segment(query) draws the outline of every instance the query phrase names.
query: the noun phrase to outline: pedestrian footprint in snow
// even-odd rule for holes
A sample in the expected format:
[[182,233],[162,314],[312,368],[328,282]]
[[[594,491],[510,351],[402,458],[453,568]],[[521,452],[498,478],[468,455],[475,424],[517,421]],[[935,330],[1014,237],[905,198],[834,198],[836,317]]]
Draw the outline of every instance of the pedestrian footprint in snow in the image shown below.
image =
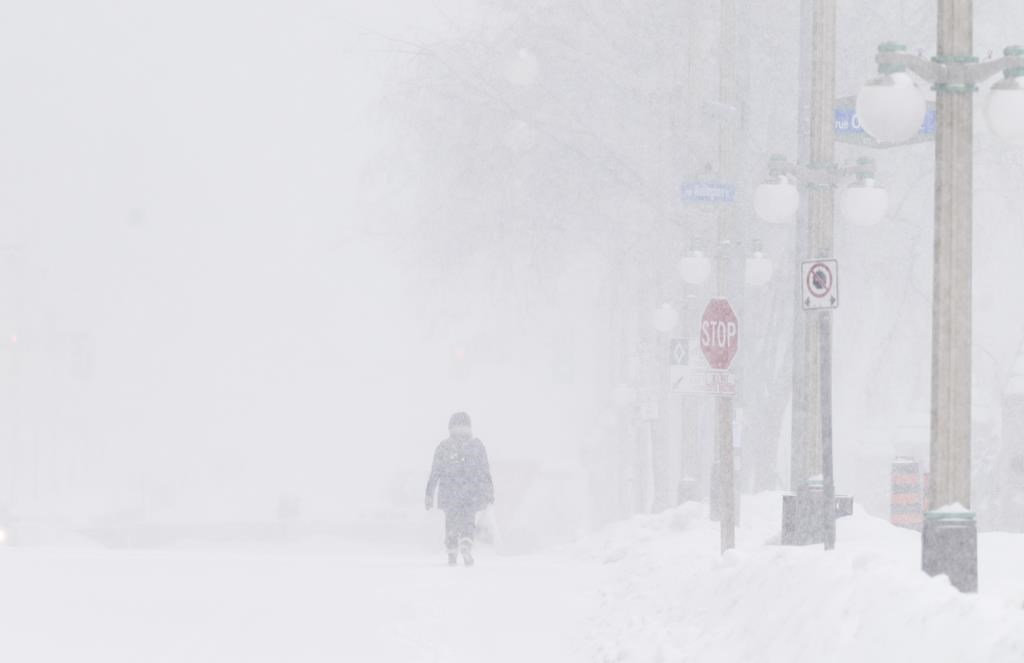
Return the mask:
[[473,564],[472,549],[475,527],[476,514],[494,502],[494,490],[486,451],[482,442],[472,436],[471,419],[466,412],[457,412],[449,419],[449,437],[438,444],[434,454],[432,466],[426,489],[426,507],[429,511],[434,505],[434,494],[437,490],[437,506],[445,512],[445,544],[447,549],[449,565],[455,566],[460,552],[467,567]]

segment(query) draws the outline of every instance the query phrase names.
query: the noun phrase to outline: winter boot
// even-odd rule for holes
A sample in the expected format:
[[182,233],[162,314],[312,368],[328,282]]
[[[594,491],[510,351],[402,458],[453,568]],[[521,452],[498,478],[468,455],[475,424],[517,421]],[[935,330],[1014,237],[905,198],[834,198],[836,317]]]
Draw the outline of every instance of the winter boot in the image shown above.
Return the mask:
[[448,552],[448,566],[456,566],[458,557],[456,552]]
[[471,553],[472,551],[472,539],[464,538],[459,541],[459,548],[466,566],[473,566],[474,560]]

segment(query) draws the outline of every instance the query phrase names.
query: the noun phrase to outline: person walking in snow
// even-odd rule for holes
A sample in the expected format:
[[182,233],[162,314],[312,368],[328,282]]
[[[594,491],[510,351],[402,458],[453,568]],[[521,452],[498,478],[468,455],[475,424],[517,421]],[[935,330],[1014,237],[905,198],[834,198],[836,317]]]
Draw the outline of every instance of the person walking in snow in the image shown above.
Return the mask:
[[434,454],[432,466],[426,489],[425,509],[429,510],[434,507],[435,489],[437,493],[437,506],[445,512],[445,544],[447,549],[449,565],[455,566],[460,551],[466,566],[473,566],[472,548],[475,529],[476,513],[494,502],[494,490],[486,451],[482,442],[472,436],[471,419],[466,412],[457,412],[449,419],[449,437],[438,444]]

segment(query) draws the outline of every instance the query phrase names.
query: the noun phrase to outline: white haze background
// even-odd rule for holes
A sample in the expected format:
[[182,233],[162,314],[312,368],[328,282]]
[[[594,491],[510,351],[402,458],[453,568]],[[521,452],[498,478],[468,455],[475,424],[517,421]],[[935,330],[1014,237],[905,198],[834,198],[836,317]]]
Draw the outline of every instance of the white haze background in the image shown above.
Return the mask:
[[91,519],[126,512],[149,518],[235,520],[273,517],[281,494],[299,495],[307,516],[335,517],[380,503],[403,468],[416,468],[414,494],[420,495],[434,443],[445,435],[449,411],[465,407],[479,417],[479,434],[493,438],[497,450],[527,440],[524,410],[538,399],[534,391],[503,405],[517,390],[501,383],[489,397],[448,380],[447,352],[415,314],[416,276],[408,267],[404,239],[368,224],[358,206],[360,177],[366,163],[389,138],[376,121],[374,108],[394,59],[373,36],[386,31],[428,36],[444,28],[446,7],[436,3],[217,2],[7,2],[0,12],[0,84],[8,100],[0,111],[0,281],[0,333],[3,357],[0,492],[5,507],[21,516]]
[[[297,495],[310,519],[345,520],[390,506],[419,507],[430,455],[452,410],[467,409],[496,462],[499,502],[515,481],[511,467],[544,468],[559,477],[573,513],[560,521],[568,527],[608,517],[579,506],[590,498],[578,471],[590,462],[614,463],[598,422],[608,409],[607,302],[600,291],[607,256],[597,249],[565,256],[563,272],[536,286],[546,306],[529,308],[516,298],[489,300],[488,273],[506,268],[507,254],[473,255],[469,277],[441,307],[446,281],[428,270],[412,228],[431,187],[430,159],[404,150],[409,131],[431,128],[404,115],[402,93],[417,70],[416,46],[487,33],[477,15],[502,3],[267,1],[158,2],[48,1],[4,4],[0,18],[0,265],[0,501],[12,514],[84,525],[109,518],[228,521],[273,518],[282,495]],[[884,514],[887,464],[896,451],[921,451],[926,436],[931,202],[930,146],[875,154],[893,195],[894,214],[876,229],[838,228],[837,253],[844,262],[844,307],[836,318],[837,469],[840,486]],[[1022,337],[1024,306],[1004,284],[1019,282],[1021,155],[988,136],[979,116],[976,276],[977,382],[981,454],[1014,455],[999,436],[1000,400]],[[789,2],[751,3],[741,36],[749,120],[743,136],[747,190],[773,151],[795,157],[799,11]],[[934,3],[916,0],[882,8],[843,2],[840,29],[838,90],[850,95],[870,72],[874,45],[895,35],[927,51],[933,50]],[[704,59],[687,88],[693,105],[714,93],[714,11],[692,3],[700,44],[679,47]],[[1003,2],[997,10],[979,2],[976,44],[998,48],[1019,39],[1020,6]],[[791,232],[757,228],[749,220],[746,235],[762,235],[772,256],[790,265]],[[696,128],[686,172],[668,175],[669,185],[703,165],[714,123]],[[623,206],[594,217],[595,227],[632,223]],[[758,309],[750,334],[775,316],[792,316],[789,307]],[[523,319],[531,334],[496,323],[495,309]],[[779,459],[784,467],[788,423],[781,422]],[[460,104],[460,90],[439,95]]]

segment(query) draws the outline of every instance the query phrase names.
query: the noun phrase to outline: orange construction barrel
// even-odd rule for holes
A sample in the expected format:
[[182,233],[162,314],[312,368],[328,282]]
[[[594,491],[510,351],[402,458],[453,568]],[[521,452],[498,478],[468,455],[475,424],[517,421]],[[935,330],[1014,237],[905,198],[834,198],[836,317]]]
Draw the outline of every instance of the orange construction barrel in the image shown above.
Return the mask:
[[891,523],[897,526],[921,531],[923,523],[923,497],[921,475],[918,462],[914,458],[897,457],[892,464]]

